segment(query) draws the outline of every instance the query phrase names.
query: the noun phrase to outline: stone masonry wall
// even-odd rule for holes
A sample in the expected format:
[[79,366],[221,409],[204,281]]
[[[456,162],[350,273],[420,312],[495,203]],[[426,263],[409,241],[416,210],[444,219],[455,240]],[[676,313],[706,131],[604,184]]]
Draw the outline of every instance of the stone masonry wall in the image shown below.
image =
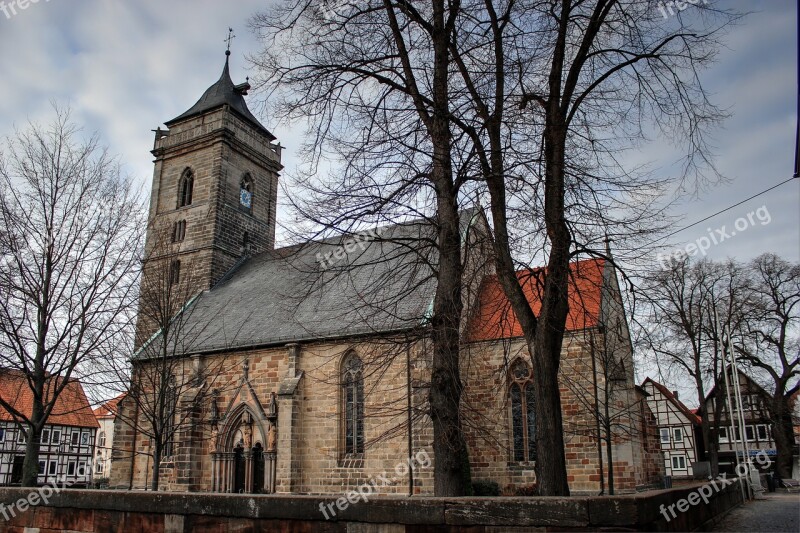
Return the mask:
[[[691,506],[668,521],[661,509],[697,495],[698,485],[631,496],[554,498],[488,498],[370,497],[367,501],[307,496],[247,496],[224,494],[162,494],[109,491],[70,490],[49,494],[46,502],[37,499],[37,506],[27,507],[30,491],[17,488],[0,488],[0,508],[6,516],[0,523],[0,533],[71,531],[77,533],[123,532],[176,533],[195,531],[270,531],[359,532],[363,533],[441,531],[472,533],[488,533],[502,531],[694,531],[742,502],[740,486],[734,483],[711,495],[707,503]],[[334,509],[336,514],[322,515],[321,508]]]

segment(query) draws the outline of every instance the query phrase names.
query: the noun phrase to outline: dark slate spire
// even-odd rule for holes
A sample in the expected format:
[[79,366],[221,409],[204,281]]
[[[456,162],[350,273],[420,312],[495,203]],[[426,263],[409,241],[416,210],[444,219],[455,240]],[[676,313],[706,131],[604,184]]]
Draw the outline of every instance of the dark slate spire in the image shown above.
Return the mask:
[[271,142],[276,139],[253,115],[249,110],[243,97],[250,88],[249,82],[238,85],[234,85],[229,72],[229,61],[230,51],[226,51],[226,59],[222,73],[218,81],[206,90],[200,99],[187,111],[175,118],[164,123],[169,127],[176,123],[226,105],[232,110],[254,126],[267,136]]

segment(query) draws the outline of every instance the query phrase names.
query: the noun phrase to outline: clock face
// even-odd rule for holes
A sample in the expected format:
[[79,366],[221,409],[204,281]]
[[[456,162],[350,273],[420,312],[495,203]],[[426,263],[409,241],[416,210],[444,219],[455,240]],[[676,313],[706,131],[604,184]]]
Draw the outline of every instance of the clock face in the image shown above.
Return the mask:
[[252,193],[243,188],[240,191],[240,204],[248,209],[251,208],[252,202]]

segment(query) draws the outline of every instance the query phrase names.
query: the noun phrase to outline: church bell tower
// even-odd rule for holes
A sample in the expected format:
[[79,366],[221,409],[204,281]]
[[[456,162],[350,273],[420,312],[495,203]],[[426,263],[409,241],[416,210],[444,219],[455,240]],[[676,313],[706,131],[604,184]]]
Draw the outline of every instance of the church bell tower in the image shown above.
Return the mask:
[[[229,70],[230,51],[226,51],[226,57],[221,76],[190,109],[165,124],[168,130],[156,129],[153,153],[155,157],[144,268],[146,279],[149,269],[168,258],[170,284],[189,283],[185,299],[214,285],[243,258],[274,248],[278,179],[281,168],[281,148],[275,137],[249,111],[244,98],[250,88],[249,83],[233,84]],[[142,285],[142,295],[155,288],[144,279]],[[152,333],[142,331],[140,318],[139,334]]]

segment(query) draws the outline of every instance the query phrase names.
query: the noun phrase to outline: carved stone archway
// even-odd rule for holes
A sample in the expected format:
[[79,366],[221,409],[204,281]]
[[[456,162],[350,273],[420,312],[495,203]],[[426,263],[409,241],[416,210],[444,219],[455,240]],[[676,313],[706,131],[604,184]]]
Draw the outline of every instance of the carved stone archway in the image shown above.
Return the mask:
[[274,472],[275,451],[264,451],[270,439],[270,428],[273,422],[257,415],[257,411],[245,403],[241,403],[226,415],[217,434],[212,434],[212,491],[233,493],[274,492],[275,483]]

